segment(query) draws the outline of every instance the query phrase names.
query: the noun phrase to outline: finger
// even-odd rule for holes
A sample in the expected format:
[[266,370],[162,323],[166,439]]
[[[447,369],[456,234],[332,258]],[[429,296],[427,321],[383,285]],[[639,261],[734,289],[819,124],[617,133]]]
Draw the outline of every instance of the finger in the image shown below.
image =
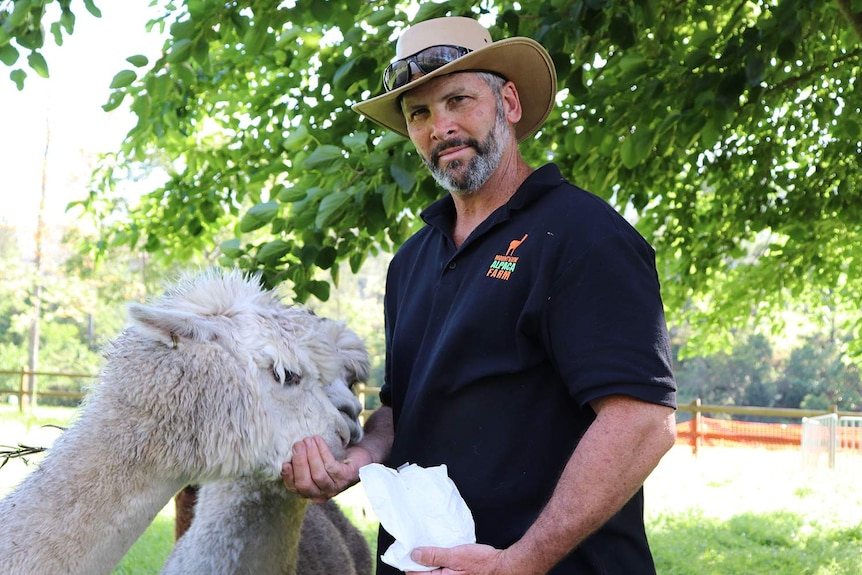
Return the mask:
[[284,484],[287,489],[291,491],[297,491],[293,470],[293,464],[289,462],[285,462],[282,466],[281,476]]
[[321,438],[321,443],[318,443],[316,436],[303,440],[303,445],[305,449],[310,477],[312,481],[322,494],[333,493],[336,488],[336,484],[330,473],[330,468],[332,468],[334,463],[334,459],[325,443]]
[[436,547],[418,547],[413,550],[410,555],[412,560],[420,564],[431,567],[438,567],[446,565],[443,555],[445,555],[446,551],[445,549]]
[[309,492],[316,490],[316,486],[312,478],[308,458],[307,448],[303,441],[294,444],[293,449],[292,461],[289,463],[292,474],[293,483],[297,491],[305,496],[313,494]]
[[329,446],[323,438],[319,436],[314,436],[312,439],[316,446],[316,450],[320,457],[324,468],[328,476],[337,479],[339,479],[343,473],[343,463],[335,458]]

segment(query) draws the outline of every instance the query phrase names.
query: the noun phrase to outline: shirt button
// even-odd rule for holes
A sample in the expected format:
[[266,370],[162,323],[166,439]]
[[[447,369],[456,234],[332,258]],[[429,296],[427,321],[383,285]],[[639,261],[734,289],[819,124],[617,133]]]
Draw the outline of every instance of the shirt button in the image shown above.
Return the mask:
[[448,269],[453,270],[457,267],[457,263],[453,261],[448,264]]

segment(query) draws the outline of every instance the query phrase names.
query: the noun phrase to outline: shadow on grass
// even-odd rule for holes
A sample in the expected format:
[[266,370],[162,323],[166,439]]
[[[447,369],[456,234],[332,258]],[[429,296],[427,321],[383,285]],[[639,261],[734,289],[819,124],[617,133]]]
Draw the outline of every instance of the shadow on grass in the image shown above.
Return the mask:
[[862,523],[854,527],[837,527],[820,524],[814,519],[787,512],[764,514],[745,513],[726,519],[708,518],[697,512],[659,516],[648,522],[647,529],[658,572],[663,575],[855,575],[862,573]]

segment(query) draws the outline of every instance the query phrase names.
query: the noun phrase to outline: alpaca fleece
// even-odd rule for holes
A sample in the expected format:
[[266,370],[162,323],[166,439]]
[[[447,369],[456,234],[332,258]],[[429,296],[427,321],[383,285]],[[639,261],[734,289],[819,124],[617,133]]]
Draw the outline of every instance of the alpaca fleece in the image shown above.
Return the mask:
[[332,445],[346,445],[358,425],[331,403],[328,385],[340,377],[342,367],[330,337],[320,334],[321,320],[301,307],[286,305],[257,281],[239,273],[213,270],[184,278],[153,303],[129,306],[129,327],[106,347],[104,365],[76,420],[51,448],[41,465],[0,503],[0,572],[9,575],[94,575],[108,574],[168,501],[183,485],[247,476],[277,480],[282,462],[290,459],[292,445],[304,436],[321,435]]

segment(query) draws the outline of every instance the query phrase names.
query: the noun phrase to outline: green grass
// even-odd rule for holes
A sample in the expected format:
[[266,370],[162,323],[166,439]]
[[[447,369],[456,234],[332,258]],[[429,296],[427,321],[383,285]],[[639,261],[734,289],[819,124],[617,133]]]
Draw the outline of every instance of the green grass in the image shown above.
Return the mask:
[[741,513],[726,520],[711,518],[697,512],[660,516],[649,523],[650,538],[659,573],[663,575],[730,575],[734,574],[835,575],[850,575],[862,573],[862,526],[838,528],[834,527],[820,528],[801,515],[790,512],[777,512],[766,514]]
[[[696,459],[686,447],[676,447],[669,453],[645,484],[647,529],[660,575],[857,575],[862,572],[862,487],[856,479],[862,471],[862,456],[840,472],[803,470],[798,450],[775,451],[735,448],[703,448]],[[114,571],[116,575],[155,575],[173,546],[173,503],[167,505]],[[41,408],[37,417],[22,416],[8,407],[0,406],[0,445],[48,445],[59,432],[42,424],[67,425],[72,411],[59,408]],[[353,488],[337,498],[346,513],[373,545],[378,525],[360,487]],[[33,468],[20,461],[12,461],[0,471],[0,493],[5,493]]]

